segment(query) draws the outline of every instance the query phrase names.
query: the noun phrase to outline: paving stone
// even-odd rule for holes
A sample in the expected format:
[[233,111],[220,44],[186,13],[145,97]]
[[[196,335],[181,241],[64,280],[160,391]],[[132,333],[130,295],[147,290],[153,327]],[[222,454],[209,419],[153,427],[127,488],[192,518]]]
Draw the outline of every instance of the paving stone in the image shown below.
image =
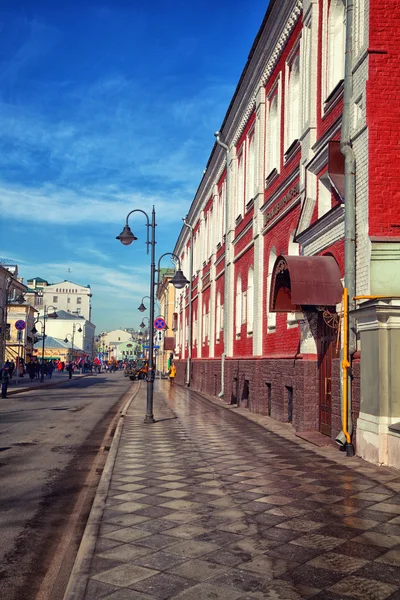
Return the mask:
[[197,585],[173,597],[173,600],[237,600],[241,593],[228,588],[224,586],[218,586],[205,582]]
[[85,596],[86,600],[96,600],[107,597],[114,592],[119,590],[119,588],[97,581],[93,579],[89,579],[88,584],[86,588]]
[[147,594],[153,598],[164,600],[173,596],[185,589],[192,586],[192,581],[167,573],[160,573],[153,576],[132,584],[130,587]]
[[362,600],[384,600],[397,590],[397,586],[363,578],[354,576],[350,576],[330,587],[330,591],[337,593],[341,593]]
[[122,564],[109,570],[99,573],[92,577],[91,579],[122,587],[126,587],[135,582],[147,578],[157,573],[150,569],[141,567],[131,564]]
[[215,563],[200,559],[194,559],[185,562],[179,565],[169,569],[169,572],[179,576],[197,581],[202,581],[208,579],[226,571],[231,568],[228,566]]

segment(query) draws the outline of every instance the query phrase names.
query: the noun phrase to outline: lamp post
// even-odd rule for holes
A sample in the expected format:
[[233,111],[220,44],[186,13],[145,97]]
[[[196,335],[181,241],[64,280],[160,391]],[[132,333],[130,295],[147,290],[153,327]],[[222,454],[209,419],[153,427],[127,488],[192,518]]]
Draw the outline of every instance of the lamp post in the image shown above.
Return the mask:
[[[31,331],[34,335],[38,332],[35,326],[39,322],[42,326],[42,347],[41,368],[41,375],[40,382],[44,382],[44,356],[45,346],[46,332],[45,334],[46,326],[46,318],[51,318],[55,319],[59,317],[56,312],[56,308],[53,306],[44,306],[43,317],[43,321],[38,318],[34,323],[34,325]],[[48,309],[52,309],[54,312],[50,314]]]
[[[129,227],[129,219],[130,215],[136,212],[142,213],[146,217],[147,225],[147,254],[149,245],[151,248],[150,280],[150,291],[149,295],[150,301],[150,311],[149,316],[150,328],[153,328],[154,318],[155,294],[155,244],[156,246],[155,233],[156,224],[155,217],[155,209],[153,205],[151,216],[151,223],[147,213],[140,209],[135,209],[129,212],[127,216],[125,225],[121,233],[116,239],[120,240],[122,244],[129,245],[137,239]],[[144,423],[154,423],[153,406],[154,374],[154,341],[152,333],[149,337],[149,354],[147,384],[147,396],[146,413]],[[176,283],[182,283],[182,288],[187,282],[180,268],[180,262],[178,258],[180,276],[176,279],[175,283],[171,280],[172,283],[177,287]],[[149,240],[149,229],[151,229],[151,240]],[[177,270],[174,277],[178,275]]]
[[193,327],[193,307],[192,303],[193,287],[193,265],[194,255],[193,251],[194,233],[194,228],[184,217],[183,221],[185,226],[189,229],[190,233],[190,248],[189,271],[189,304],[188,327],[188,345],[187,368],[187,372],[186,383],[189,388],[191,381],[191,373],[192,351]]
[[139,305],[138,310],[141,312],[143,312],[148,309],[146,307],[143,303],[144,299],[147,298],[151,300],[150,296],[144,296],[142,299],[140,306]]
[[[80,334],[82,331],[82,329],[79,323],[73,323],[72,330],[72,334],[67,334],[64,340],[65,343],[68,343],[68,335],[72,336],[71,337],[71,352],[72,358],[73,360],[74,341],[75,333],[76,329]],[[78,328],[78,329],[75,328],[79,327]]]

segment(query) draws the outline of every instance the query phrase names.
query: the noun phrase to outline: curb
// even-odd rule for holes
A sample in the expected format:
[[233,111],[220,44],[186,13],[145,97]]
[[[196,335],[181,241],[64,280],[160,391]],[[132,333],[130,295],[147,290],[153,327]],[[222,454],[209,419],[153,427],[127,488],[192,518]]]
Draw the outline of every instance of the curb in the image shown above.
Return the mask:
[[63,599],[64,600],[83,600],[86,589],[92,560],[107,496],[123,428],[124,418],[132,402],[141,389],[140,384],[132,394],[122,410],[114,435],[106,462],[95,496],[93,503],[69,580]]
[[62,385],[71,381],[76,380],[87,377],[92,375],[90,372],[89,374],[77,375],[70,380],[68,379],[61,381],[46,382],[41,384],[36,384],[35,386],[25,387],[17,389],[7,389],[7,397],[17,394],[33,390],[46,388],[55,387],[59,385]]

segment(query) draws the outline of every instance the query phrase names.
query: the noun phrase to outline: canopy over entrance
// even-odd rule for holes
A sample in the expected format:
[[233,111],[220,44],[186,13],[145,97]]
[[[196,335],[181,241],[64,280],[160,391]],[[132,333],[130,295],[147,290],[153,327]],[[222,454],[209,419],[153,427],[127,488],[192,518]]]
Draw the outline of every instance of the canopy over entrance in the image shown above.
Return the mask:
[[338,265],[332,256],[288,256],[280,255],[276,260],[272,274],[269,306],[271,312],[293,312],[302,311],[304,306],[332,306],[341,302],[343,289],[341,281],[341,273]]

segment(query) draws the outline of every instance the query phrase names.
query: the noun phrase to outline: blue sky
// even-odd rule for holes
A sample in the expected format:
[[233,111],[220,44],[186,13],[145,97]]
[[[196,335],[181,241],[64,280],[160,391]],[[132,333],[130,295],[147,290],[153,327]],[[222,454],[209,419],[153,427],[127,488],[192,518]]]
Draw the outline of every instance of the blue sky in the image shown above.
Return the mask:
[[[55,282],[66,279],[92,287],[93,319],[98,331],[120,327],[137,327],[142,316],[136,309],[142,297],[149,294],[149,261],[145,245],[145,218],[137,212],[129,223],[139,241],[125,248],[114,237],[120,233],[127,213],[137,207],[149,213],[154,203],[157,216],[157,257],[173,249],[184,218],[192,201],[214,143],[213,132],[219,129],[268,5],[268,0],[237,1],[219,0],[154,1],[118,0],[108,1],[83,0],[1,0],[0,23],[0,259],[18,263],[20,275],[26,279],[36,276]],[[171,266],[167,256],[161,266]]]

